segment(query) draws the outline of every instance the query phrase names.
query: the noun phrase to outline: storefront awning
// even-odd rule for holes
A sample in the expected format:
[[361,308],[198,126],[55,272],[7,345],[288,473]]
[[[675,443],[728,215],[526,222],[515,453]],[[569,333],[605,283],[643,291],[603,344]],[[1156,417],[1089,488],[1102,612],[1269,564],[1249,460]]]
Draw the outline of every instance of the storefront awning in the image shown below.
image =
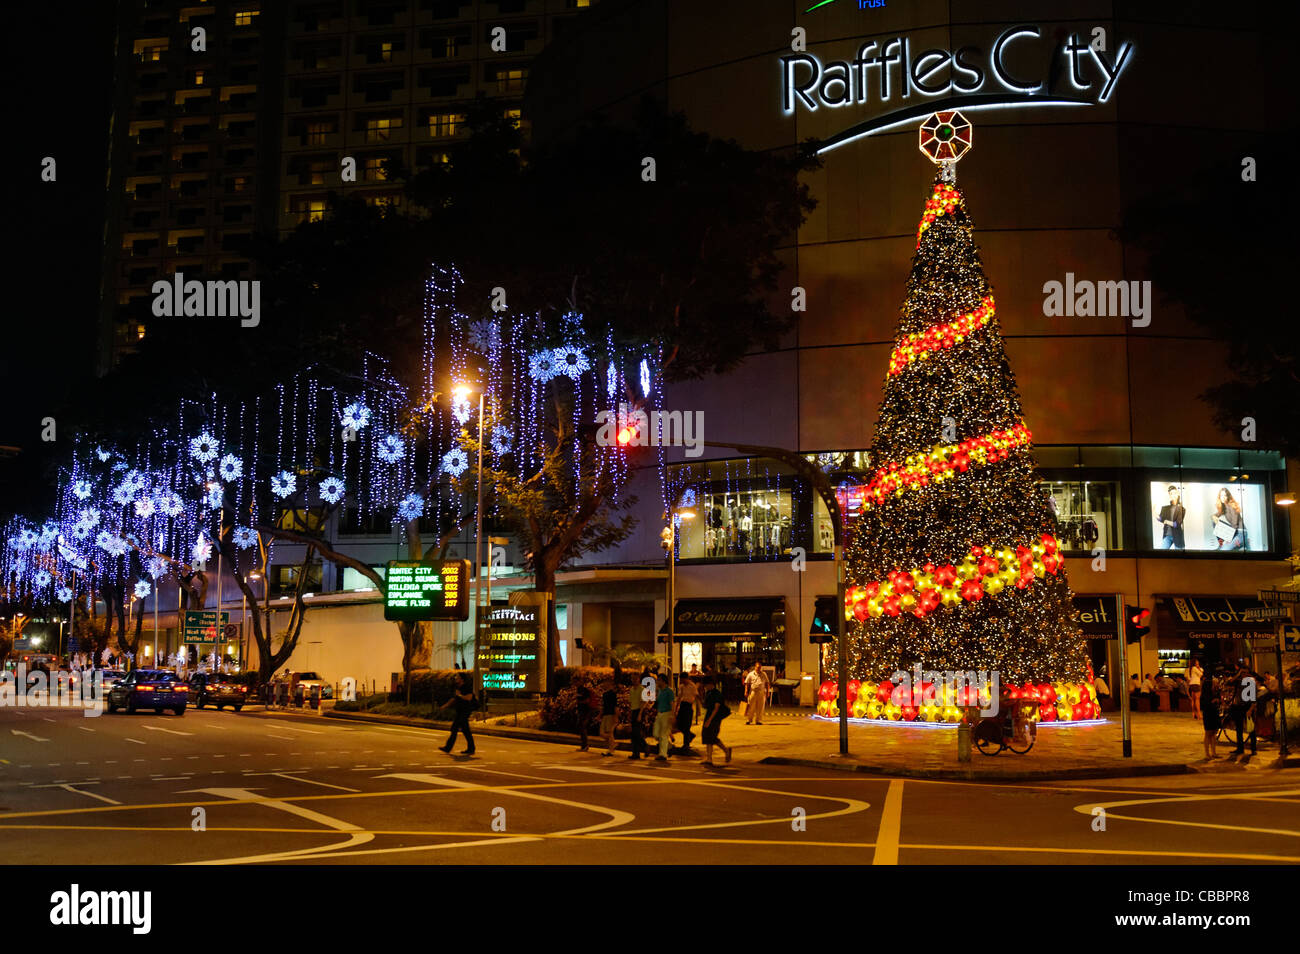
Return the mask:
[[1159,607],[1163,610],[1162,619],[1168,619],[1178,634],[1206,638],[1222,638],[1274,632],[1274,622],[1248,618],[1245,610],[1264,607],[1264,603],[1252,596],[1203,596],[1189,595],[1157,596]]
[[1086,638],[1103,639],[1117,639],[1117,625],[1115,599],[1114,594],[1101,594],[1099,595],[1074,595],[1073,604],[1079,615],[1080,626]]
[[[727,600],[689,599],[677,601],[673,617],[675,637],[705,638],[743,635],[760,636],[774,632],[774,615],[784,610],[784,597],[736,599]],[[668,621],[665,621],[659,632],[664,635],[668,632]]]

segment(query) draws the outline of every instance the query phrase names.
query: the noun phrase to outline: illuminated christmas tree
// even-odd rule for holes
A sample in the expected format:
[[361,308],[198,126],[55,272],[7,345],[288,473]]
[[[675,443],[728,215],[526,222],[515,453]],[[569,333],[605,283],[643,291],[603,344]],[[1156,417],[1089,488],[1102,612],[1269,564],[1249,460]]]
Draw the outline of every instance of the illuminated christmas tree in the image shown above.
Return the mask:
[[921,129],[921,148],[941,167],[917,230],[917,245],[875,430],[873,475],[868,483],[851,491],[860,506],[846,559],[849,678],[866,684],[850,686],[853,716],[951,721],[959,716],[950,697],[928,712],[891,704],[883,683],[896,671],[998,671],[1002,684],[1032,682],[1032,696],[1016,695],[1040,703],[1042,718],[1089,719],[1094,713],[1083,648],[1048,500],[1035,485],[1030,435],[999,331],[992,288],[983,270],[962,194],[955,186],[955,164],[970,146],[970,126],[958,112],[934,114]]

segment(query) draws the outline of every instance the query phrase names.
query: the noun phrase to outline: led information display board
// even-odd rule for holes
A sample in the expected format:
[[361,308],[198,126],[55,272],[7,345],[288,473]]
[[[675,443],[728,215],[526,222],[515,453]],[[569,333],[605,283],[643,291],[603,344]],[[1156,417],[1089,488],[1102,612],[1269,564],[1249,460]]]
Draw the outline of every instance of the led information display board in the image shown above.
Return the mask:
[[384,618],[391,621],[465,621],[469,615],[469,584],[470,566],[468,560],[444,560],[431,563],[423,563],[416,561],[391,561],[386,564],[386,584]]
[[[187,643],[209,642],[214,643],[218,641],[218,613],[214,611],[198,611],[186,610],[184,614],[183,641]],[[223,633],[228,623],[229,612],[220,612],[220,628]]]
[[546,660],[546,643],[540,623],[544,605],[522,605],[518,606],[494,606],[489,613],[487,640],[480,638],[477,643],[476,662],[480,686],[483,691],[497,695],[540,692]]

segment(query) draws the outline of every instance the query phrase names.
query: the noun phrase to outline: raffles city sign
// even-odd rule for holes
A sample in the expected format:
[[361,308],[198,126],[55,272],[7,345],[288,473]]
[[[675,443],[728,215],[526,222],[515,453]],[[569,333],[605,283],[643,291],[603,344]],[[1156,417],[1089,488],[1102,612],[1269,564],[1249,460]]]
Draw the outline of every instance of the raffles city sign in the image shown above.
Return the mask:
[[828,109],[884,107],[886,112],[851,127],[823,142],[820,151],[896,126],[910,124],[936,110],[960,108],[965,111],[995,108],[1096,105],[1106,103],[1133,57],[1133,44],[1124,41],[1110,52],[1103,27],[1086,36],[1073,34],[1048,40],[1039,26],[1019,24],[1004,31],[987,47],[965,46],[952,50],[937,48],[919,49],[907,35],[862,42],[851,60],[825,60],[805,51],[803,28],[795,28],[791,54],[781,57],[781,103],[786,115]]

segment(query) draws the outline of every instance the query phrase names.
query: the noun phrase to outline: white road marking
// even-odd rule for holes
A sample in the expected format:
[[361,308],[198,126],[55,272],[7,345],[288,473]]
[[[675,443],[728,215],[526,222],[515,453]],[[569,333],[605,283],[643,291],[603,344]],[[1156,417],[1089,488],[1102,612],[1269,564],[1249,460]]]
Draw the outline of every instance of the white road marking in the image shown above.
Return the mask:
[[40,742],[45,742],[49,741],[48,739],[34,735],[28,732],[12,729],[11,733],[16,736],[25,737],[33,741]]
[[500,771],[481,768],[476,765],[465,765],[464,769],[470,771],[501,775],[513,778],[519,778],[530,779],[543,782],[556,782],[560,779],[542,777],[516,772]]
[[146,730],[163,732],[179,736],[192,736],[194,733],[170,729],[159,726],[147,725],[143,726]]
[[253,856],[196,862],[190,863],[204,865],[255,863],[311,856],[319,852],[339,850],[366,843],[374,839],[374,835],[363,831],[357,826],[288,802],[275,800],[264,800],[253,794],[254,790],[239,788],[208,788],[197,790],[189,790],[180,794],[195,793],[212,795],[240,801],[246,801],[289,813],[316,822],[336,831],[351,833],[348,839],[340,843],[305,849]]
[[289,773],[279,772],[245,772],[241,777],[248,778],[268,775],[339,790],[351,793],[359,793],[361,790],[346,787],[317,781]]
[[69,784],[65,784],[60,787],[70,792],[87,796],[112,805],[119,805],[123,803],[101,795],[78,789]]
[[323,734],[322,730],[310,730],[295,726],[291,727],[286,725],[282,725],[277,723],[277,727],[285,731],[296,732],[300,732],[310,734]]
[[[552,833],[559,835],[568,835],[581,834],[627,824],[635,820],[636,815],[621,810],[549,796],[538,793],[504,789],[492,789],[494,794],[524,798],[559,805],[576,808],[610,816],[610,820],[603,823]],[[430,774],[408,773],[396,773],[377,777],[384,778],[395,778],[459,788],[484,789],[485,786]]]
[[126,741],[131,742],[137,744],[145,745],[146,743],[140,740],[137,740],[133,738],[126,737]]
[[77,726],[77,728],[83,731],[91,732],[95,732],[96,730],[88,727],[82,726]]
[[1224,799],[1254,801],[1300,794],[1300,789],[1263,790],[1255,794],[1223,794],[1177,795],[1099,803],[1086,803],[1074,806],[1073,811],[1090,816],[1097,807],[1105,809],[1106,817],[1144,823],[1215,829],[1232,831],[1300,837],[1300,830],[1254,827],[1139,816],[1121,815],[1110,810],[1114,807],[1167,803],[1175,804],[1210,801],[1219,801]]

